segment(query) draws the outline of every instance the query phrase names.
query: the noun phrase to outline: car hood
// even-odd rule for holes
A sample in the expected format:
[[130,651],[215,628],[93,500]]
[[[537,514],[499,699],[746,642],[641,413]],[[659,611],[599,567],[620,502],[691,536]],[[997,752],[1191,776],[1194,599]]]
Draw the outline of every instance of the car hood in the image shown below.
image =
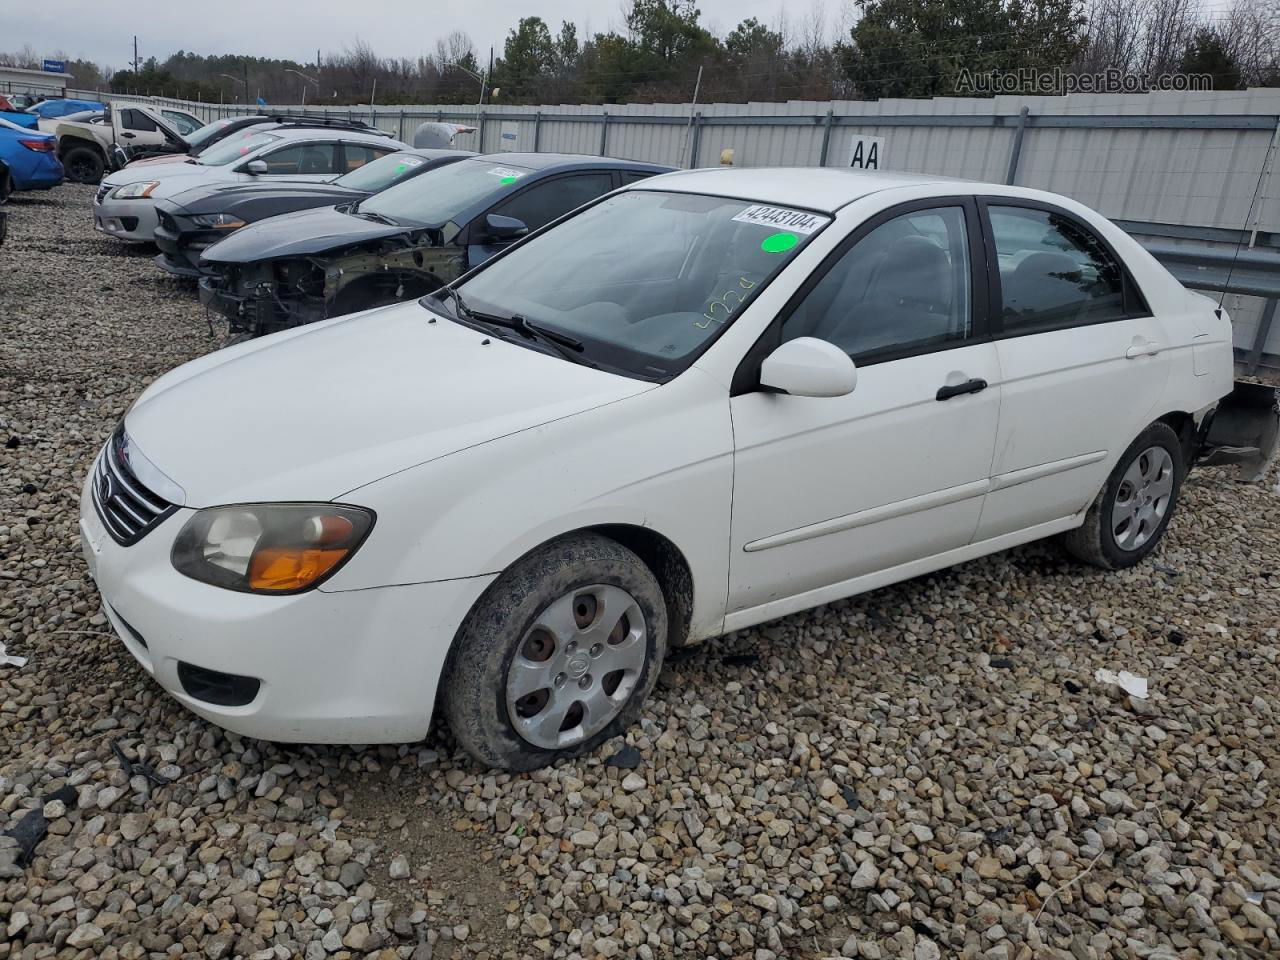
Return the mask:
[[[216,177],[224,173],[224,167],[208,166],[192,162],[175,162],[153,165],[132,163],[104,178],[102,182],[113,187],[136,182],[153,180],[163,182],[175,177],[190,178],[195,181],[212,176]],[[178,155],[178,160],[190,159],[182,155]]]
[[192,214],[224,213],[253,214],[252,219],[270,216],[272,211],[278,212],[299,210],[301,206],[337,205],[362,198],[368,194],[329,184],[304,182],[275,182],[271,183],[250,182],[212,186],[202,186],[186,190],[170,198],[172,204],[182,212]]
[[391,225],[338,211],[333,206],[278,216],[241,228],[207,249],[202,256],[205,261],[216,263],[243,263],[276,258],[312,255],[404,233],[417,228],[403,225]]
[[152,168],[158,165],[171,164],[182,162],[194,163],[187,154],[165,154],[131,161],[125,166],[124,170],[132,170],[142,167]]
[[240,502],[329,500],[392,473],[649,390],[654,385],[572,363],[442,319],[415,301],[311,325],[216,352],[173,370],[149,386],[126,416],[126,430],[146,458],[186,491],[185,506],[197,507]]

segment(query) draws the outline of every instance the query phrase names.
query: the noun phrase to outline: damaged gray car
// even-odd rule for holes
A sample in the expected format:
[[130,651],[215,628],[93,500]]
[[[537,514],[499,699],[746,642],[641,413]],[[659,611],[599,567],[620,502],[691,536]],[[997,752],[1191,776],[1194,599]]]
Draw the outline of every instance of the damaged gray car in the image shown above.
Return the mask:
[[236,342],[323,319],[421,297],[488,259],[522,236],[619,187],[672,169],[654,164],[587,156],[514,153],[471,158],[427,173],[356,202],[275,217],[244,227],[204,251],[199,296],[207,307],[225,316],[229,324],[228,342]]

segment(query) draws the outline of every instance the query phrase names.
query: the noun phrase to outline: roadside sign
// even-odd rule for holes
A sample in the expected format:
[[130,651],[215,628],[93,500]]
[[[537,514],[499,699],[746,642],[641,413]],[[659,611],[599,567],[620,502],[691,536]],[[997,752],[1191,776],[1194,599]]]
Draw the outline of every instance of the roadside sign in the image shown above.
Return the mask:
[[59,73],[66,73],[66,61],[60,60],[44,59],[42,67],[44,72]]
[[884,137],[854,137],[851,146],[849,166],[854,169],[875,170],[880,169],[884,141]]
[[503,122],[501,127],[500,148],[500,152],[513,152],[517,151],[518,144],[519,128],[518,122]]

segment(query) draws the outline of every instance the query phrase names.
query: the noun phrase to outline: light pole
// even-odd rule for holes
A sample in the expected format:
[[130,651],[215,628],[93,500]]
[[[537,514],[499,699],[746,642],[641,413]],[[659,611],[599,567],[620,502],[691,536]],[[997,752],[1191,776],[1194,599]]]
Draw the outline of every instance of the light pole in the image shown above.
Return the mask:
[[[480,94],[477,106],[477,123],[478,141],[482,135],[481,125],[481,114],[488,82],[486,76],[482,75],[459,63],[452,61],[442,61],[442,66],[449,66],[463,71],[480,83]],[[477,149],[481,148],[483,143],[477,143]]]
[[[286,72],[292,73],[298,76],[304,80],[316,85],[318,94],[320,86],[318,79],[309,76],[297,70],[290,68],[286,68]],[[302,88],[302,108],[305,109],[306,85],[304,84]]]
[[244,85],[246,102],[247,104],[247,89],[248,91],[247,81],[227,74],[222,74],[218,76],[231,80],[236,83],[240,83]]

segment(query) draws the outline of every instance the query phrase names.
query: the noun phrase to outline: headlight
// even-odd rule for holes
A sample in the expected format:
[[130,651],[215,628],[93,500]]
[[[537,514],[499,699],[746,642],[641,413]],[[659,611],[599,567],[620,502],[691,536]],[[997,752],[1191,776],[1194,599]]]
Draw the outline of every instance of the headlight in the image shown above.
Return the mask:
[[206,215],[196,215],[191,218],[193,223],[200,227],[220,229],[234,229],[244,226],[246,222],[230,214],[221,213]]
[[375,518],[373,512],[354,506],[321,503],[313,504],[251,504],[201,509],[187,522],[174,543],[170,560],[178,571],[194,579],[231,590],[254,593],[289,594],[309,590],[327,579],[356,551],[371,530]]
[[146,181],[127,184],[113,190],[110,195],[112,199],[134,199],[150,197],[153,190],[160,185],[158,181]]

